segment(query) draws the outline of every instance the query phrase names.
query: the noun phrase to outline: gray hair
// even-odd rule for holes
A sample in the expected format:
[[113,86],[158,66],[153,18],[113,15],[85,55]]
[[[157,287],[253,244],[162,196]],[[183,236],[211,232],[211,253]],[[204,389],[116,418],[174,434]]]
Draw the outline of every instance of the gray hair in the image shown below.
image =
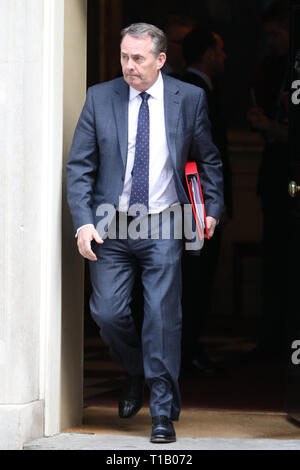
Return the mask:
[[121,43],[127,34],[131,36],[138,38],[149,36],[152,38],[152,50],[153,54],[157,57],[161,53],[167,53],[167,39],[163,31],[157,27],[151,24],[145,23],[135,23],[125,28],[121,32]]

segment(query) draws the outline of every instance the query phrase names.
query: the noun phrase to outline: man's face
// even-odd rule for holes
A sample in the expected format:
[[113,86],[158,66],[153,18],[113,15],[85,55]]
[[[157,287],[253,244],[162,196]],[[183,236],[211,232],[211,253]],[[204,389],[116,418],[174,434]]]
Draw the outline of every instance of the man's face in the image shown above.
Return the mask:
[[284,26],[276,22],[270,22],[265,24],[265,28],[267,35],[269,44],[279,55],[283,55],[288,54],[289,50],[289,33],[288,29],[285,29]]
[[212,33],[216,41],[216,45],[214,49],[214,74],[217,75],[223,72],[224,70],[224,66],[225,60],[227,56],[224,50],[224,43],[221,37],[221,36],[216,33]]
[[145,91],[153,85],[157,79],[159,72],[166,60],[166,56],[164,53],[160,53],[156,58],[152,51],[152,38],[149,36],[138,38],[131,36],[128,33],[124,38],[121,44],[121,65],[124,78],[127,84],[140,91]]

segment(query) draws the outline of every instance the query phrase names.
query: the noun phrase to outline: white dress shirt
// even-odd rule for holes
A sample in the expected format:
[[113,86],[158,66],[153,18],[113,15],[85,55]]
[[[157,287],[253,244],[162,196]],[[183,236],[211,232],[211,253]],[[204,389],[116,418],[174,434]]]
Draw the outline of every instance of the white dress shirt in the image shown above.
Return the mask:
[[[157,81],[146,91],[151,96],[148,100],[150,123],[149,164],[149,213],[158,213],[169,207],[179,203],[174,181],[173,169],[166,138],[164,103],[164,84],[160,71]],[[132,172],[134,164],[138,117],[140,106],[142,102],[140,95],[140,91],[130,87],[128,114],[128,147],[126,171],[123,191],[120,197],[118,210],[122,212],[127,212],[129,205],[132,181]]]
[[[151,96],[148,100],[150,127],[149,158],[149,213],[158,213],[173,205],[180,204],[175,187],[174,174],[166,138],[164,103],[164,84],[161,72],[159,72],[158,80],[146,91]],[[139,109],[143,99],[139,96],[141,92],[131,87],[130,88],[128,114],[128,148],[126,170],[123,191],[119,199],[118,211],[123,212],[128,212],[131,191],[132,179],[132,172],[134,161]],[[80,227],[77,231],[77,235],[80,229],[87,225],[92,225],[87,224]]]

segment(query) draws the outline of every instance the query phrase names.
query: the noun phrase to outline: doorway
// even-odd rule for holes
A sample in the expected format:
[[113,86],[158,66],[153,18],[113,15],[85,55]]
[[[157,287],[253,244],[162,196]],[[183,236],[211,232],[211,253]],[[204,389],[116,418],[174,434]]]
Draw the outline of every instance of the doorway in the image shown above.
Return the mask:
[[[260,136],[250,128],[246,116],[250,99],[250,82],[256,65],[260,63],[265,52],[265,38],[261,22],[261,15],[266,2],[259,0],[250,2],[196,1],[152,1],[146,12],[141,2],[134,0],[114,0],[108,1],[88,0],[88,86],[114,78],[120,74],[119,62],[119,30],[132,22],[143,21],[156,24],[164,29],[171,17],[210,19],[212,28],[216,29],[223,37],[228,57],[221,83],[223,109],[227,110],[226,117],[228,125],[228,146],[232,173],[233,215],[223,228],[220,257],[214,280],[210,306],[203,329],[198,337],[215,366],[212,371],[185,371],[181,377],[183,408],[187,412],[192,409],[239,413],[271,413],[276,417],[285,414],[285,355],[272,349],[262,358],[256,348],[260,332],[262,301],[262,242],[263,220],[260,201],[257,195],[257,183],[263,146]],[[101,420],[106,408],[117,407],[119,388],[125,375],[110,359],[107,348],[100,338],[98,329],[90,317],[88,301],[91,289],[87,264],[85,268],[84,359],[84,401],[86,422],[97,423],[97,414],[102,406]],[[147,407],[149,396],[144,406]]]

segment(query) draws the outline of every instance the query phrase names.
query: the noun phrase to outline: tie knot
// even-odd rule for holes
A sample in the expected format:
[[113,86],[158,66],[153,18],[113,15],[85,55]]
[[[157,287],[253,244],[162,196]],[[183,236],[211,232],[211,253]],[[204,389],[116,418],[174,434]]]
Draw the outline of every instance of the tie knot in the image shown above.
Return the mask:
[[147,101],[150,97],[150,93],[149,95],[148,93],[144,91],[145,92],[141,92],[140,95],[143,101]]

